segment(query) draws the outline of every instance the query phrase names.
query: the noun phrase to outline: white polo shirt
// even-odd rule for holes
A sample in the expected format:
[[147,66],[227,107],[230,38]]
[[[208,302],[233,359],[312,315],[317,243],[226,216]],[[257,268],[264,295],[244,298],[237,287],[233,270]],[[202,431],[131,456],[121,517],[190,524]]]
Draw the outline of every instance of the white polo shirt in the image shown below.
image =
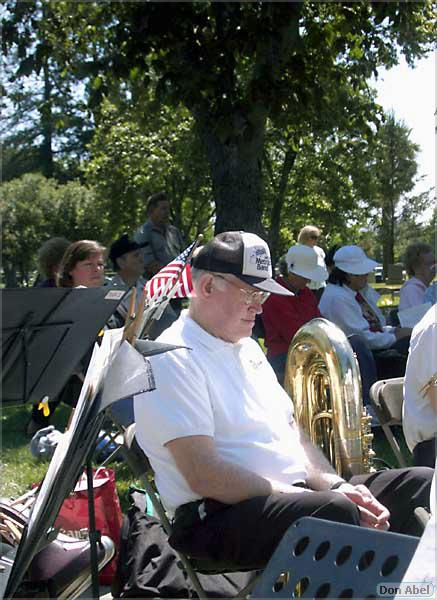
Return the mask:
[[411,451],[420,442],[430,439],[437,434],[437,415],[433,409],[427,397],[422,395],[419,390],[437,371],[437,305],[433,305],[415,327],[412,332],[404,382],[403,429],[407,444]]
[[148,457],[155,472],[155,480],[160,494],[168,510],[172,513],[179,505],[199,499],[177,468],[170,451],[163,445],[174,439],[196,435],[205,435],[213,438],[220,457],[266,478],[290,484],[307,478],[304,454],[295,431],[289,424],[293,421],[292,402],[281,386],[258,344],[248,337],[237,343],[228,343],[209,334],[183,311],[179,319],[157,339],[162,342],[189,346],[192,350],[180,349],[151,358],[157,390],[139,395],[135,398],[134,405],[138,442]]

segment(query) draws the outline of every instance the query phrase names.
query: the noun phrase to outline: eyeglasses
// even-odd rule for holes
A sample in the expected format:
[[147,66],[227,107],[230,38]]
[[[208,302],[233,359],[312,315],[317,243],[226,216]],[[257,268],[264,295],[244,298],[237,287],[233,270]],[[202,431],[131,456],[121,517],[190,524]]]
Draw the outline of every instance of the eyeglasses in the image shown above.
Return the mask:
[[213,276],[224,280],[228,283],[238,288],[243,297],[245,305],[256,304],[262,304],[270,297],[270,292],[262,291],[251,291],[241,288],[237,284],[230,280],[218,274],[214,274]]
[[314,240],[318,240],[319,238],[319,236],[314,234],[312,235],[310,235],[309,238]]

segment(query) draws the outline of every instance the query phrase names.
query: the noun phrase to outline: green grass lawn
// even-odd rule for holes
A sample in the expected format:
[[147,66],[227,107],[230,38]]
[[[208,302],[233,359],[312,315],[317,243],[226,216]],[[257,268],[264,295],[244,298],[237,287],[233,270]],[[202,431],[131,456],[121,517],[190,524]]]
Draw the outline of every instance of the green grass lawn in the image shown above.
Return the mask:
[[[24,433],[25,426],[30,414],[30,408],[24,407],[3,409],[1,415],[1,462],[0,485],[0,497],[9,498],[15,498],[19,496],[31,487],[33,483],[38,483],[44,478],[49,462],[38,460],[31,455],[29,446],[30,440]],[[115,469],[117,488],[123,510],[126,510],[128,502],[127,493],[130,484],[140,485],[138,481],[133,479],[127,466],[121,462],[114,462],[107,465]],[[70,408],[64,405],[59,405],[53,416],[53,423],[58,431],[64,431],[70,412]]]

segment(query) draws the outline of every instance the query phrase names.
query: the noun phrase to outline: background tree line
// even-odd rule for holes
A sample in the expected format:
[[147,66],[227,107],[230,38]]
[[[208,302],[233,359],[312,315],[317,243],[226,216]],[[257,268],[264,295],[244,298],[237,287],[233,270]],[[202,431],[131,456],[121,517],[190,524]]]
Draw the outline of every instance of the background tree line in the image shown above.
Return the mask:
[[411,196],[417,178],[416,147],[410,140],[407,126],[382,112],[367,81],[378,67],[395,65],[401,52],[411,65],[431,48],[436,9],[431,2],[378,2],[198,3],[64,2],[38,1],[31,3],[8,0],[3,21],[3,47],[6,57],[3,182],[3,266],[8,283],[29,278],[38,246],[48,237],[65,234],[70,239],[93,237],[107,244],[123,231],[131,231],[145,220],[145,197],[160,189],[167,189],[172,199],[173,220],[187,237],[237,228],[258,232],[268,239],[276,258],[294,241],[300,226],[312,222],[322,227],[326,246],[355,240],[387,264],[398,258],[410,238],[432,239],[434,225],[417,226],[417,216],[425,207],[429,195]]

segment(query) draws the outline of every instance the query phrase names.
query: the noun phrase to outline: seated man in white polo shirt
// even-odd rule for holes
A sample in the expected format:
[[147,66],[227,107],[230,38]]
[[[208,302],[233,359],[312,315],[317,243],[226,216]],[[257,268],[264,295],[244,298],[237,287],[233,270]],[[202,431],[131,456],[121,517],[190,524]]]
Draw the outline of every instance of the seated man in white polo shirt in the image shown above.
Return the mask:
[[413,454],[413,464],[434,467],[436,458],[437,436],[437,305],[433,305],[414,328],[411,338],[410,348],[405,375],[404,386],[403,426],[406,442]]
[[157,389],[134,398],[138,442],[150,460],[160,495],[174,522],[170,544],[193,557],[212,559],[240,567],[254,568],[264,566],[291,523],[303,516],[312,516],[385,530],[389,528],[399,532],[418,533],[412,516],[415,507],[428,504],[433,471],[424,467],[384,471],[354,477],[347,483],[335,473],[322,454],[302,434],[294,421],[291,401],[277,380],[259,345],[250,338],[256,315],[262,313],[262,304],[270,293],[290,294],[272,279],[268,245],[256,235],[242,232],[227,232],[218,235],[197,252],[192,264],[194,294],[189,309],[158,339],[185,347],[151,359]]

